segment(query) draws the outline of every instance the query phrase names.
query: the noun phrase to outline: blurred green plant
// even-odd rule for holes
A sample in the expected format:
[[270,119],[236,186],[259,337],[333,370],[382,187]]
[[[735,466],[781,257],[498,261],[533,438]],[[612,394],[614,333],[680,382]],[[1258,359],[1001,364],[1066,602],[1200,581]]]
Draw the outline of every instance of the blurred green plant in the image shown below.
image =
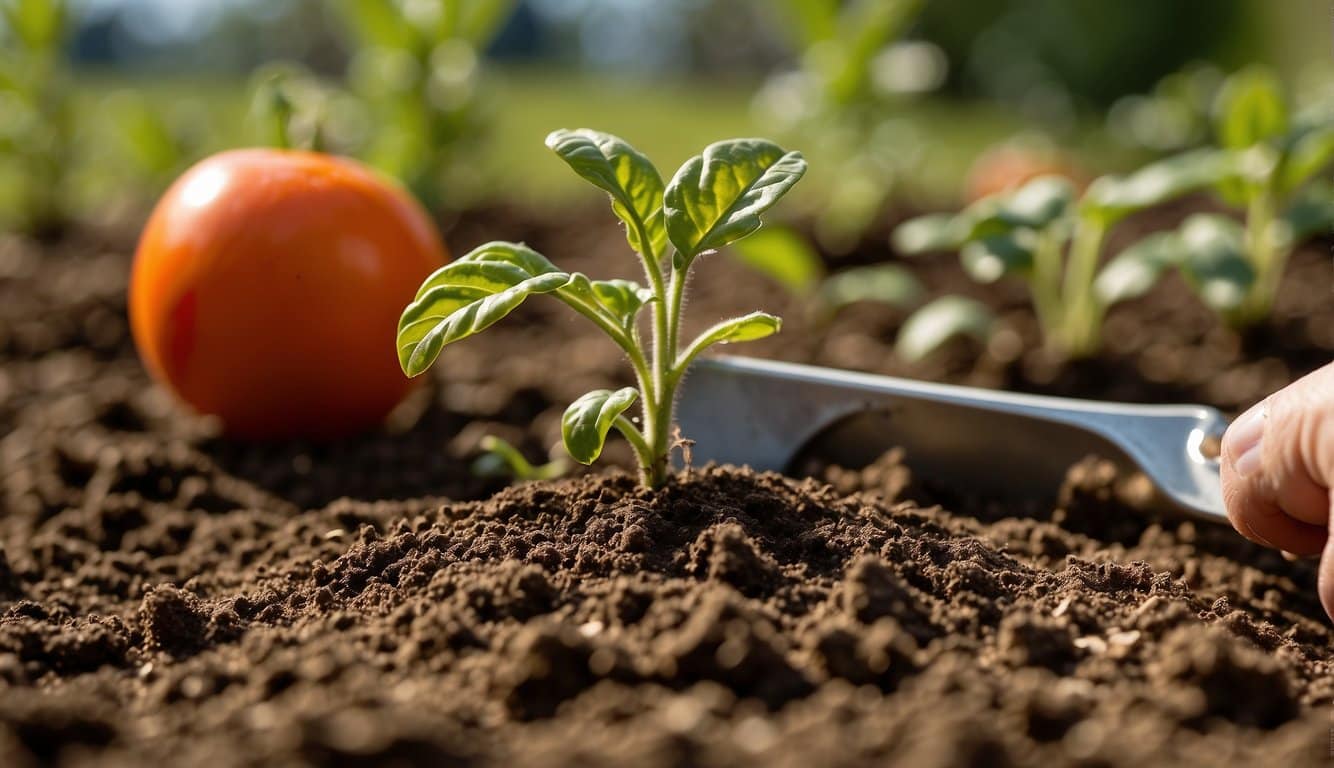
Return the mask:
[[1316,233],[1334,228],[1334,197],[1327,179],[1318,178],[1334,159],[1334,112],[1324,103],[1294,114],[1277,77],[1265,68],[1255,67],[1230,75],[1220,91],[1215,108],[1215,125],[1220,148],[1228,159],[1228,172],[1216,185],[1222,200],[1245,210],[1245,227],[1240,240],[1231,240],[1229,245],[1238,247],[1252,267],[1255,278],[1240,307],[1229,309],[1229,318],[1239,326],[1253,325],[1269,315],[1289,253],[1295,244]]
[[511,14],[516,0],[339,0],[332,6],[350,33],[353,50],[347,79],[348,87],[364,105],[369,130],[359,156],[405,183],[430,209],[457,208],[468,202],[459,198],[477,185],[470,174],[475,163],[469,163],[485,124],[479,87],[481,55]]
[[1109,264],[1101,290],[1110,297],[1127,298],[1146,292],[1163,270],[1188,265],[1184,273],[1203,301],[1236,328],[1244,328],[1261,322],[1270,314],[1287,260],[1294,246],[1313,235],[1334,230],[1334,184],[1321,175],[1334,161],[1334,111],[1329,104],[1312,104],[1294,115],[1277,77],[1265,68],[1251,67],[1229,76],[1219,89],[1213,111],[1218,175],[1212,185],[1223,201],[1245,211],[1244,225],[1219,214],[1197,214],[1186,219],[1176,231],[1151,234],[1122,253]]
[[572,467],[565,457],[556,457],[541,465],[534,465],[512,444],[495,435],[487,435],[480,440],[479,447],[482,453],[471,465],[471,471],[474,476],[489,478],[508,478],[521,482],[556,479],[567,475]]
[[916,309],[900,328],[895,345],[895,354],[907,362],[917,362],[955,337],[968,337],[986,343],[996,322],[984,305],[965,297],[945,296],[922,305],[926,290],[910,270],[897,264],[885,263],[849,268],[829,274],[814,247],[796,231],[782,226],[772,226],[734,244],[728,249],[740,262],[784,287],[790,294],[806,303],[814,320],[825,323],[849,306],[866,302],[883,304],[906,311]]
[[48,234],[60,229],[69,217],[69,179],[74,162],[74,93],[63,52],[69,24],[69,9],[66,0],[0,0],[0,117],[0,163],[7,167],[6,176],[13,179],[9,216],[21,230],[36,234]]
[[[131,186],[155,194],[164,189],[192,163],[208,153],[210,126],[202,104],[186,99],[174,101],[169,104],[155,104],[135,89],[121,89],[104,96],[99,105],[100,112],[107,117],[113,127],[112,136],[117,163],[108,162],[133,179]],[[126,188],[122,175],[121,190]]]
[[[531,295],[549,294],[596,324],[628,357],[638,386],[589,392],[575,401],[562,416],[562,440],[572,459],[588,465],[597,459],[612,428],[621,433],[634,450],[645,486],[657,487],[665,483],[673,441],[674,393],[695,358],[711,346],[764,338],[780,330],[780,318],[760,311],[720,321],[686,344],[681,337],[685,287],[691,267],[701,257],[752,234],[762,226],[761,217],[806,173],[803,156],[761,139],[738,139],[713,143],[685,163],[666,185],[650,160],[618,137],[590,130],[559,130],[549,134],[546,144],[579,176],[609,194],[614,214],[624,223],[628,244],[640,258],[649,288],[627,280],[594,281],[579,273],[564,273],[536,251],[521,244],[496,241],[482,245],[428,277],[400,320],[397,337],[398,356],[405,374],[419,376],[435,362],[444,346],[477,334],[509,314]],[[639,314],[647,309],[652,314],[652,340],[644,342]],[[643,405],[638,425],[625,414],[637,400]]]
[[[1136,254],[1125,253],[1105,266],[1100,265],[1104,242],[1110,228],[1126,216],[1217,182],[1226,165],[1218,154],[1207,150],[1189,153],[1155,163],[1127,176],[1108,176],[1097,179],[1079,196],[1069,180],[1053,176],[1038,177],[1012,192],[985,198],[956,214],[934,214],[907,221],[893,233],[893,244],[903,254],[958,250],[963,268],[977,282],[989,284],[1007,276],[1021,279],[1028,285],[1031,299],[1048,347],[1070,358],[1090,357],[1099,350],[1104,316],[1110,305],[1145,292],[1163,271],[1131,273],[1127,265]],[[1241,264],[1215,252],[1201,252],[1174,257],[1166,266],[1176,266],[1207,295],[1223,299],[1229,293],[1217,283],[1240,284],[1246,281]],[[983,325],[976,313],[955,312],[962,333],[971,333]]]
[[794,136],[829,162],[829,173],[837,178],[817,218],[817,236],[827,251],[847,252],[880,213],[897,179],[914,163],[915,153],[905,148],[918,146],[922,140],[908,120],[895,117],[895,106],[906,95],[935,89],[944,79],[945,59],[930,43],[899,41],[922,7],[923,0],[787,0],[773,4],[786,32],[800,51],[798,69],[772,76],[755,96],[755,105],[763,120]]

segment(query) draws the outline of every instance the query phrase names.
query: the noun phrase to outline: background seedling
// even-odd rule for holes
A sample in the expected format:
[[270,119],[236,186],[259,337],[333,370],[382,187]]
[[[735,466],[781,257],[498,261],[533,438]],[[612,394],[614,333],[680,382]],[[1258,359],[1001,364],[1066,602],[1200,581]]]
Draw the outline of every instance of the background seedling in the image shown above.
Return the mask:
[[353,52],[348,75],[349,88],[364,104],[368,115],[374,115],[362,158],[401,180],[431,209],[460,207],[459,191],[476,186],[457,183],[452,178],[464,172],[467,164],[458,162],[472,154],[484,123],[479,95],[480,56],[512,11],[516,0],[340,0],[334,5],[350,34]]
[[1334,187],[1319,175],[1334,159],[1334,112],[1326,105],[1315,105],[1293,116],[1277,77],[1263,68],[1250,68],[1228,77],[1219,91],[1214,110],[1219,175],[1213,185],[1224,201],[1245,210],[1244,225],[1218,214],[1196,214],[1186,219],[1176,231],[1153,233],[1121,253],[1110,263],[1097,288],[1108,302],[1144,294],[1163,271],[1178,267],[1203,301],[1236,327],[1252,326],[1269,316],[1288,256],[1295,245],[1314,234],[1334,228]]
[[557,457],[542,465],[534,465],[514,446],[500,437],[488,434],[479,441],[479,447],[483,453],[471,464],[471,470],[474,475],[480,477],[508,477],[520,482],[555,479],[565,476],[570,470],[570,463],[563,457]]
[[0,101],[0,179],[9,179],[6,206],[19,229],[32,233],[49,233],[59,228],[69,216],[69,179],[73,165],[74,95],[63,52],[69,21],[69,8],[65,0],[0,0]]
[[[791,229],[774,226],[736,243],[728,250],[744,264],[780,284],[796,297],[806,302],[810,313],[817,322],[827,322],[845,308],[863,302],[874,302],[906,310],[919,306],[927,292],[911,271],[899,265],[886,263],[850,268],[828,275],[819,256],[807,240]],[[955,336],[969,336],[985,343],[994,325],[994,318],[983,304],[963,297],[946,296],[923,305],[903,325],[896,340],[895,353],[908,362],[918,361]]]
[[932,90],[943,80],[944,62],[937,49],[927,43],[897,42],[921,11],[922,0],[788,0],[778,3],[777,17],[800,52],[798,69],[773,76],[756,97],[756,108],[767,121],[789,131],[814,148],[817,143],[839,181],[821,207],[816,233],[824,247],[837,253],[850,249],[883,207],[896,181],[914,156],[904,148],[915,145],[914,129],[903,120],[894,118],[894,108],[906,94]]
[[[1047,345],[1072,359],[1095,355],[1101,342],[1101,325],[1108,306],[1132,294],[1097,290],[1103,244],[1109,229],[1125,216],[1213,183],[1222,173],[1222,159],[1208,151],[1186,154],[1156,163],[1127,176],[1097,178],[1079,198],[1069,180],[1051,176],[1035,179],[1011,193],[985,198],[957,214],[934,214],[904,222],[892,236],[897,250],[907,254],[958,249],[964,270],[979,283],[990,283],[1008,276],[1026,281]],[[982,325],[976,312],[954,312],[961,332],[970,333]]]
[[[519,306],[529,295],[550,294],[593,322],[628,355],[638,386],[590,392],[573,402],[562,418],[562,437],[567,451],[579,463],[590,464],[600,455],[608,434],[614,427],[633,447],[645,485],[660,486],[667,477],[676,390],[691,362],[709,346],[763,338],[779,331],[781,319],[759,311],[717,323],[686,344],[680,335],[687,277],[697,259],[757,231],[761,225],[760,215],[776,203],[806,172],[804,157],[762,139],[737,139],[714,143],[684,164],[666,186],[650,160],[616,136],[589,130],[557,131],[549,135],[546,144],[580,176],[610,195],[613,211],[625,225],[627,242],[640,258],[649,287],[625,280],[594,281],[579,273],[564,273],[537,252],[521,244],[491,241],[428,277],[400,320],[397,341],[400,364],[409,376],[421,375],[438,357],[443,347],[486,329]],[[652,316],[650,343],[642,339],[639,314],[648,307]],[[639,400],[642,416],[638,426],[625,413]]]

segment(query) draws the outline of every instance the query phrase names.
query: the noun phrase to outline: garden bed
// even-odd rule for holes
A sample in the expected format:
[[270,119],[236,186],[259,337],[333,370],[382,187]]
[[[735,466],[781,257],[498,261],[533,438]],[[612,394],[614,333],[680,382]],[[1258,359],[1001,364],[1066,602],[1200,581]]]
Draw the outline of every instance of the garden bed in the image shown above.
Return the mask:
[[[1077,455],[1058,509],[1001,505],[909,475],[892,453],[868,469],[812,468],[817,478],[797,481],[729,469],[697,469],[656,494],[641,491],[618,469],[506,490],[467,471],[478,437],[495,432],[536,457],[557,439],[564,405],[589,389],[626,382],[622,360],[582,319],[535,301],[483,336],[445,350],[432,378],[379,433],[328,445],[243,445],[214,436],[208,423],[180,416],[141,371],[124,324],[129,238],[84,231],[46,249],[10,241],[0,246],[0,463],[4,491],[0,522],[0,753],[34,761],[203,764],[366,761],[588,764],[1062,764],[1318,764],[1328,755],[1331,632],[1314,592],[1314,567],[1253,546],[1226,529],[1146,517],[1110,502],[1105,468]],[[1273,323],[1242,342],[1221,331],[1175,281],[1111,313],[1105,357],[1066,369],[1033,352],[1036,331],[1019,293],[973,287],[948,257],[921,265],[928,286],[985,297],[1015,328],[981,351],[960,345],[914,369],[889,354],[901,311],[865,304],[822,326],[777,288],[711,255],[689,301],[696,319],[763,308],[785,316],[784,333],[747,348],[746,354],[1024,390],[1141,401],[1196,400],[1234,411],[1330,358],[1334,337],[1328,242],[1297,252]],[[457,254],[497,233],[538,246],[560,266],[604,277],[635,275],[622,235],[599,208],[550,221],[503,209],[467,216],[448,237]],[[890,256],[879,235],[851,258],[864,263]],[[1179,217],[1199,201],[1153,215]],[[607,454],[629,461],[614,441]]]

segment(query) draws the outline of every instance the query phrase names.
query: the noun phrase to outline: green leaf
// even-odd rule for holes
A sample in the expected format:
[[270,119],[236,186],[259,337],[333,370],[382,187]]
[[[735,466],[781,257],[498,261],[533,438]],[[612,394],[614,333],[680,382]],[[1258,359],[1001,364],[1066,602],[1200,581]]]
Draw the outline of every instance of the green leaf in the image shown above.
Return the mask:
[[27,51],[49,53],[58,48],[64,35],[67,18],[67,2],[63,0],[0,0],[0,10],[3,14],[5,24]]
[[1181,225],[1179,240],[1181,247],[1179,263],[1183,276],[1206,304],[1217,311],[1236,309],[1244,301],[1255,278],[1254,269],[1246,255],[1244,230],[1238,222],[1219,214],[1194,214]]
[[493,435],[486,435],[480,440],[479,447],[483,452],[472,464],[470,469],[472,474],[479,477],[511,477],[520,481],[545,480],[554,479],[567,474],[569,469],[568,462],[560,458],[541,465],[535,466],[514,446],[500,437]]
[[995,321],[994,315],[986,306],[974,300],[958,296],[944,296],[926,305],[909,317],[899,332],[895,349],[897,355],[909,362],[919,361],[951,339],[961,336],[971,337],[984,344],[990,337]]
[[1318,234],[1330,234],[1334,227],[1334,186],[1328,182],[1323,182],[1317,185],[1313,185],[1294,201],[1283,214],[1283,220],[1287,227],[1291,242],[1296,243]]
[[629,333],[634,326],[639,311],[647,304],[657,299],[650,290],[628,280],[593,281],[580,273],[573,273],[568,283],[557,291],[557,295],[568,304],[585,315],[598,314],[609,320],[617,327]]
[[659,260],[666,254],[667,234],[663,210],[664,185],[657,170],[647,157],[619,138],[605,133],[584,129],[574,131],[558,130],[548,135],[545,143],[580,176],[610,195],[614,212],[625,223],[627,240],[633,249],[647,258]]
[[896,227],[891,237],[891,243],[897,252],[906,255],[957,249],[962,246],[965,233],[957,217],[951,214],[937,213],[920,216],[906,221]]
[[728,319],[718,323],[701,333],[691,344],[689,350],[695,354],[715,344],[729,344],[757,340],[777,333],[781,328],[781,318],[773,315],[757,311],[740,317]]
[[1164,272],[1176,263],[1182,248],[1178,232],[1172,231],[1155,233],[1144,238],[1122,251],[1101,270],[1094,283],[1094,292],[1103,306],[1110,306],[1118,302],[1132,299],[1146,294],[1162,276]]
[[509,314],[531,295],[556,291],[568,283],[571,276],[558,270],[539,254],[519,244],[493,242],[481,246],[460,259],[438,270],[426,280],[400,318],[397,336],[398,357],[402,368],[409,377],[421,374],[435,361],[444,346],[480,332]]
[[1290,194],[1314,176],[1330,166],[1334,159],[1334,124],[1323,123],[1305,127],[1290,138],[1290,144],[1280,166],[1280,183],[1283,191]]
[[382,0],[340,0],[333,5],[338,12],[343,22],[357,37],[361,45],[381,47],[391,49],[410,49],[416,41],[415,28],[408,23],[399,10],[399,4]]
[[1082,200],[1083,211],[1097,216],[1106,223],[1110,223],[1134,212],[1166,202],[1182,195],[1214,185],[1229,172],[1231,163],[1228,153],[1210,149],[1201,149],[1175,156],[1149,165],[1127,176],[1105,176],[1094,181],[1087,189]]
[[603,450],[607,435],[617,420],[639,397],[639,393],[633,386],[616,390],[596,390],[583,395],[568,407],[562,418],[562,436],[566,449],[574,460],[586,465],[596,460]]
[[1215,115],[1220,145],[1230,149],[1244,149],[1279,137],[1287,130],[1288,115],[1281,84],[1274,73],[1263,67],[1250,67],[1228,77],[1218,95],[1215,107]]
[[864,301],[873,301],[901,308],[906,308],[916,304],[924,293],[922,285],[909,270],[895,264],[880,264],[855,268],[836,273],[825,280],[820,287],[819,296],[821,305],[830,313],[852,304]]
[[806,240],[792,230],[784,227],[769,227],[731,245],[731,252],[738,260],[751,269],[773,279],[793,294],[802,295],[810,293],[820,281],[824,273],[823,261]]
[[1073,184],[1067,179],[1059,176],[1043,176],[1032,180],[1004,198],[997,214],[1006,224],[1041,230],[1064,216],[1075,196]]
[[960,260],[966,272],[975,280],[981,283],[992,283],[1005,276],[1014,274],[1023,276],[1031,270],[1033,263],[1032,231],[1017,231],[1006,235],[995,235],[967,243],[960,252]]
[[702,155],[692,158],[681,167],[666,188],[664,199],[668,236],[677,250],[676,267],[683,270],[699,254],[718,249],[755,231],[761,224],[760,215],[777,202],[806,173],[806,163],[800,152],[787,152],[775,144],[761,139],[734,139],[710,144]]
[[460,17],[454,33],[480,49],[485,48],[501,30],[505,22],[511,15],[517,0],[472,0],[465,3],[459,11]]

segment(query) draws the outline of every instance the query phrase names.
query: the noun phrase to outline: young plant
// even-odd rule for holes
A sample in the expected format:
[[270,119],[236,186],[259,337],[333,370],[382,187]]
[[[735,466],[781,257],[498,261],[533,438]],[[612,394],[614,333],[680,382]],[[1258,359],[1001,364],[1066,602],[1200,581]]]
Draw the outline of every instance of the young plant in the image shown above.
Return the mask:
[[900,329],[895,344],[895,355],[908,362],[917,362],[954,337],[967,336],[985,343],[993,329],[996,320],[985,306],[973,300],[955,296],[944,296],[919,307],[926,291],[912,272],[898,264],[886,263],[855,267],[828,274],[819,255],[806,239],[791,229],[775,225],[737,243],[728,250],[743,264],[775,281],[805,303],[816,322],[827,322],[847,307],[866,302],[878,303],[904,310],[917,308]]
[[[698,258],[759,230],[763,213],[775,204],[807,171],[803,156],[761,139],[739,139],[717,142],[686,162],[666,185],[650,160],[618,137],[589,130],[559,130],[549,135],[546,144],[580,176],[609,194],[613,211],[625,225],[627,241],[642,263],[648,287],[626,280],[592,280],[581,273],[565,273],[525,244],[488,242],[430,276],[403,313],[397,335],[398,356],[405,374],[419,376],[436,360],[444,346],[476,334],[503,318],[531,295],[549,294],[593,322],[625,353],[634,372],[637,386],[589,392],[570,405],[562,420],[562,439],[572,459],[590,465],[599,455],[612,428],[623,434],[634,450],[645,485],[659,487],[667,477],[672,440],[675,391],[694,358],[710,346],[763,338],[780,330],[780,318],[760,311],[718,322],[688,343],[680,336],[687,276]],[[651,313],[650,340],[646,342],[641,331],[640,313]],[[638,426],[626,413],[639,400],[642,415]]]
[[1314,234],[1334,228],[1334,186],[1320,175],[1334,160],[1334,117],[1324,105],[1293,116],[1276,77],[1267,70],[1251,67],[1227,78],[1219,91],[1214,110],[1219,174],[1212,185],[1225,202],[1245,210],[1244,225],[1218,214],[1197,214],[1186,219],[1176,231],[1152,234],[1123,251],[1109,265],[1098,289],[1110,299],[1118,300],[1143,294],[1164,270],[1179,268],[1203,301],[1234,327],[1244,328],[1265,320],[1271,310],[1291,248]]
[[1224,82],[1215,107],[1216,131],[1221,150],[1229,160],[1229,172],[1216,186],[1223,200],[1245,210],[1245,230],[1232,231],[1229,245],[1243,253],[1255,276],[1241,304],[1226,315],[1237,326],[1252,325],[1268,317],[1292,246],[1313,234],[1334,228],[1334,195],[1326,179],[1313,184],[1334,158],[1334,116],[1324,106],[1293,115],[1278,79],[1268,70],[1254,68],[1235,73]]
[[480,57],[512,12],[516,0],[341,0],[333,5],[350,33],[353,49],[348,79],[351,91],[367,106],[368,115],[373,115],[373,131],[361,157],[387,173],[400,179],[433,211],[444,205],[458,207],[464,184],[457,184],[475,144],[483,133],[479,99]]
[[49,233],[59,228],[67,217],[74,131],[73,90],[63,55],[63,46],[68,32],[69,12],[66,0],[0,0],[0,115],[0,175],[12,178],[9,202],[17,227],[31,233]]
[[830,187],[815,227],[822,246],[839,253],[850,249],[879,214],[896,181],[917,156],[903,148],[921,143],[912,126],[895,116],[895,109],[908,96],[938,87],[945,71],[940,50],[925,42],[905,42],[900,39],[917,18],[925,2],[917,0],[764,0],[765,8],[772,8],[799,54],[797,69],[771,76],[755,97],[756,108],[769,121],[799,138],[831,162],[830,174],[839,181]]
[[544,464],[535,466],[514,446],[500,437],[493,435],[487,435],[480,440],[479,447],[483,453],[471,464],[471,470],[474,475],[480,477],[508,477],[520,482],[557,479],[566,475],[570,469],[569,462],[562,457],[555,458]]
[[[899,252],[910,254],[958,249],[964,270],[979,283],[992,283],[1004,277],[1016,277],[1028,284],[1033,305],[1048,346],[1071,358],[1089,357],[1100,349],[1102,320],[1111,304],[1130,295],[1099,290],[1101,256],[1108,230],[1125,216],[1213,183],[1222,173],[1222,160],[1213,152],[1188,153],[1146,167],[1128,176],[1097,178],[1080,197],[1067,179],[1051,176],[1034,179],[1013,192],[982,199],[958,214],[934,214],[907,221],[896,230],[892,239]],[[973,313],[956,313],[962,330],[980,324]],[[1195,269],[1196,263],[1184,263],[1182,269]]]

